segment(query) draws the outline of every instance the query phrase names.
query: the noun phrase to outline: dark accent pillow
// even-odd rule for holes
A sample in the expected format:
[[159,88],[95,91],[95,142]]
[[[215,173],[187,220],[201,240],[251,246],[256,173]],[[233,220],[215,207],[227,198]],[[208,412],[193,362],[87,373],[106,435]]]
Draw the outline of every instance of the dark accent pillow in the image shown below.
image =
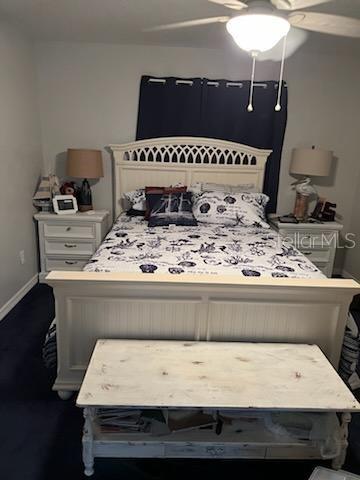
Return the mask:
[[146,211],[138,210],[136,210],[132,208],[131,207],[128,211],[127,209],[126,215],[131,217],[140,216],[145,217]]
[[[170,187],[155,187],[147,186],[149,187],[145,187],[146,207],[145,219],[147,220],[150,218],[151,208],[150,204],[149,203],[149,195],[152,195],[157,194],[161,196],[163,194],[180,193],[188,191],[186,186]],[[152,206],[154,206],[155,202],[153,202]]]
[[191,192],[184,192],[182,193],[158,194],[150,194],[149,197],[150,206],[152,206],[149,221],[149,227],[164,226],[174,225],[181,226],[197,226],[197,222],[194,217],[192,211],[192,196]]

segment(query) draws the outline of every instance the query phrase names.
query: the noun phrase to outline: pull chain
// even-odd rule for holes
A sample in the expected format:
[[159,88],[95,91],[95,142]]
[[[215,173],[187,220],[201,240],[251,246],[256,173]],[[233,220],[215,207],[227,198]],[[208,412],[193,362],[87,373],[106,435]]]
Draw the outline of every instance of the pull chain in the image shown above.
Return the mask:
[[249,103],[247,109],[248,112],[252,112],[253,110],[253,92],[254,88],[255,70],[257,53],[253,51],[252,55],[253,59],[252,66],[252,71],[250,88],[249,99]]
[[279,81],[278,94],[277,103],[275,107],[275,111],[277,112],[281,111],[281,98],[283,82],[284,66],[286,53],[287,37],[288,36],[285,36],[283,42],[282,58],[281,60],[280,77]]

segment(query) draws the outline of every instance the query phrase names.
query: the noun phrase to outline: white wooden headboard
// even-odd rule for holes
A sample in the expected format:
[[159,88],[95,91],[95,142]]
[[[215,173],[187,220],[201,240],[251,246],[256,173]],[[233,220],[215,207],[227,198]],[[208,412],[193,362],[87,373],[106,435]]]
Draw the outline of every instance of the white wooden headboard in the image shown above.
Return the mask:
[[120,145],[114,144],[109,146],[114,154],[114,213],[116,217],[122,212],[122,198],[124,193],[145,186],[167,186],[181,182],[185,185],[190,185],[198,181],[233,185],[242,184],[254,184],[258,191],[262,191],[266,161],[273,151],[255,148],[237,143],[208,138],[192,137],[165,137],[138,141]]

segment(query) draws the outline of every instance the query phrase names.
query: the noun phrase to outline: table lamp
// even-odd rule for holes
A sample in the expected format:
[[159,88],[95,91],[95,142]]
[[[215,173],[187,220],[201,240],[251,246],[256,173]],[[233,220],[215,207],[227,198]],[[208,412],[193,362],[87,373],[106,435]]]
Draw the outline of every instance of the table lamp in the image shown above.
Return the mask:
[[84,212],[93,209],[91,189],[89,184],[88,179],[93,179],[103,177],[103,173],[102,154],[100,150],[84,149],[74,149],[72,148],[67,150],[67,163],[66,170],[67,176],[78,178],[83,178],[82,185],[78,197],[78,203],[79,211]]
[[330,151],[318,149],[313,146],[312,148],[297,148],[293,150],[290,168],[290,173],[305,176],[302,180],[295,182],[296,186],[296,200],[293,214],[297,220],[302,221],[307,220],[308,212],[309,198],[311,194],[316,194],[316,190],[311,184],[311,178],[316,176],[323,177],[329,176],[331,168],[333,153]]

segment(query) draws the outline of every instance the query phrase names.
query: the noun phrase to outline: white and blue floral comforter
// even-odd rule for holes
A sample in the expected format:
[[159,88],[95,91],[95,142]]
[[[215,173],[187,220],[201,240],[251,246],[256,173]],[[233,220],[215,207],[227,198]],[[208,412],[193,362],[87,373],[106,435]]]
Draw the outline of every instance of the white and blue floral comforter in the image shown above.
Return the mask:
[[142,217],[128,217],[121,215],[97,251],[83,270],[91,272],[130,272],[184,274],[208,274],[217,275],[222,274],[261,277],[324,278],[323,274],[303,255],[289,243],[284,242],[275,231],[267,229],[235,226],[235,227],[201,224],[195,227],[185,227],[177,226],[149,228]]

